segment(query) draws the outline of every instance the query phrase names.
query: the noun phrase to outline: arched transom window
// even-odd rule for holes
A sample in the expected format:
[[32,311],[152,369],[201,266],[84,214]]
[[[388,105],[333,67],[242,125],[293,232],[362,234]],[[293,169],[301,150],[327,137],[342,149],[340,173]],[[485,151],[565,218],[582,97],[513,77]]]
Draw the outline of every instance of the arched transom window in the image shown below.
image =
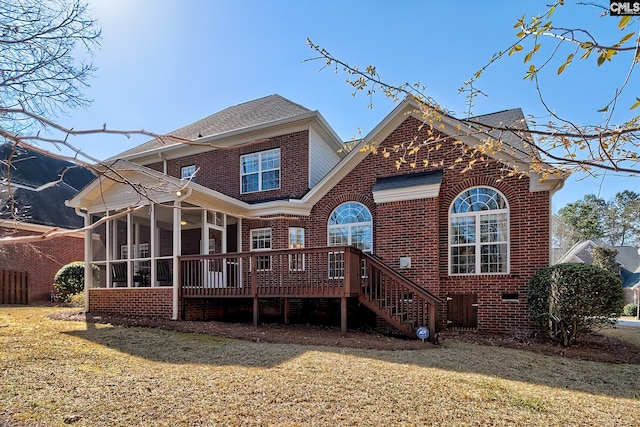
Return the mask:
[[373,250],[373,237],[372,216],[368,209],[360,203],[356,202],[346,202],[337,207],[330,215],[328,223],[328,246],[354,246],[365,252],[371,253]]
[[491,274],[508,273],[509,265],[509,210],[506,198],[498,191],[489,187],[475,187],[466,190],[457,196],[451,205],[449,234],[450,274]]

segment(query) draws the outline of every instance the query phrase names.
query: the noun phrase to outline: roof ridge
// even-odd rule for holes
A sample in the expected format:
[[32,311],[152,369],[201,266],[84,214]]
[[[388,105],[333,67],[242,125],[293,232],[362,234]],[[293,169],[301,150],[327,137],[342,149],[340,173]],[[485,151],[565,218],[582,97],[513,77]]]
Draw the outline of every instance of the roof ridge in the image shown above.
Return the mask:
[[[213,136],[258,125],[273,123],[281,120],[292,119],[303,114],[311,113],[311,110],[278,94],[272,94],[263,97],[229,106],[216,112],[165,134],[185,138],[197,138]],[[158,148],[163,144],[161,138],[153,138],[109,158],[108,160],[123,158]]]

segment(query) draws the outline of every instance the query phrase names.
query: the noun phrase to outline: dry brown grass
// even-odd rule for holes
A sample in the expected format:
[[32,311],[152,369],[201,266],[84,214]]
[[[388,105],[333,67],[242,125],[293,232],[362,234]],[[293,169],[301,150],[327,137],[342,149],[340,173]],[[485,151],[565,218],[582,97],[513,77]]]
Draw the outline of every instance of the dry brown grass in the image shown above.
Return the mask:
[[[599,331],[600,334],[620,340],[631,344],[636,347],[640,348],[640,327],[623,326],[617,326],[613,328],[606,328]],[[631,319],[636,320],[632,317],[623,317],[620,319]]]
[[60,308],[0,308],[0,425],[61,426],[66,418],[79,426],[281,425],[573,425],[592,426],[638,425],[640,366],[579,361],[511,349],[448,341],[439,348],[401,351],[362,350],[250,342],[146,328],[126,327],[49,320],[46,315]]

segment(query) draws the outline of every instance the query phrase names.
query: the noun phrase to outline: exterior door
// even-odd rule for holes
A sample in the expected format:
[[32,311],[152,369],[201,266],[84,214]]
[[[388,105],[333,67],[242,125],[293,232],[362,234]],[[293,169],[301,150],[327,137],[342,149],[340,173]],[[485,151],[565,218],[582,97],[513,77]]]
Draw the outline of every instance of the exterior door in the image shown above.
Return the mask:
[[461,294],[447,294],[447,326],[450,328],[477,328],[477,311],[478,307],[477,298],[477,294],[465,293]]
[[[241,287],[240,279],[241,279],[240,263],[241,259],[238,257],[229,256],[231,257],[226,258],[226,283],[227,287]],[[226,228],[226,232],[227,236],[226,241],[226,253],[231,254],[238,252],[238,223],[227,223]]]
[[[226,287],[223,270],[224,259],[218,258],[205,261],[205,287],[219,288]],[[222,253],[223,230],[211,227],[207,227],[208,231],[207,238],[207,245],[205,249],[205,254],[217,254]]]

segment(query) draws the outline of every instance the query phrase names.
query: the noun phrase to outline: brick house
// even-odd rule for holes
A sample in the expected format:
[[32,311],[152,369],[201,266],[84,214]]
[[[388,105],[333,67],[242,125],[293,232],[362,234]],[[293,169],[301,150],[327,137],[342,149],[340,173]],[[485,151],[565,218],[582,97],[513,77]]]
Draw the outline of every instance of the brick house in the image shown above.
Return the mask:
[[[64,203],[95,177],[85,168],[79,168],[68,162],[56,159],[19,147],[15,149],[11,144],[0,145],[0,175],[2,179],[0,186],[0,236],[5,237],[11,236],[40,235],[49,231],[53,228],[72,230],[82,227],[82,220],[77,216],[72,208],[66,207]],[[58,270],[67,263],[84,260],[84,233],[77,232],[53,240],[5,245],[0,246],[0,269],[24,272],[29,274],[27,303],[38,303],[50,301],[53,289],[53,280]],[[46,187],[50,182],[58,184]],[[10,187],[6,181],[10,179]]]
[[578,242],[571,247],[563,256],[558,259],[557,263],[582,263],[593,264],[593,259],[591,253],[596,247],[603,247],[617,250],[615,258],[620,270],[619,274],[624,294],[625,304],[633,303],[640,304],[640,248],[629,246],[617,246],[613,247],[603,242],[599,241],[586,240]]
[[[561,178],[505,177],[504,162],[528,169],[529,145],[514,135],[501,139],[506,149],[469,170],[456,161],[460,144],[452,137],[464,122],[444,118],[436,134],[445,137],[439,150],[420,150],[416,155],[417,168],[395,167],[395,158],[358,149],[374,143],[379,151],[429,137],[414,104],[404,100],[351,151],[343,153],[343,143],[319,113],[274,95],[228,108],[171,133],[176,136],[196,140],[192,145],[153,140],[118,155],[103,176],[89,185],[67,204],[82,212],[87,226],[111,214],[121,215],[97,225],[85,260],[101,269],[87,291],[87,310],[189,319],[253,319],[256,326],[260,320],[340,323],[344,333],[348,325],[374,324],[414,335],[417,327],[427,326],[432,330],[463,328],[502,332],[532,328],[526,301],[527,282],[539,268],[549,265],[551,196],[564,184]],[[475,118],[488,125],[524,123],[522,112],[518,109]],[[475,136],[466,136],[462,143],[476,144]]]

